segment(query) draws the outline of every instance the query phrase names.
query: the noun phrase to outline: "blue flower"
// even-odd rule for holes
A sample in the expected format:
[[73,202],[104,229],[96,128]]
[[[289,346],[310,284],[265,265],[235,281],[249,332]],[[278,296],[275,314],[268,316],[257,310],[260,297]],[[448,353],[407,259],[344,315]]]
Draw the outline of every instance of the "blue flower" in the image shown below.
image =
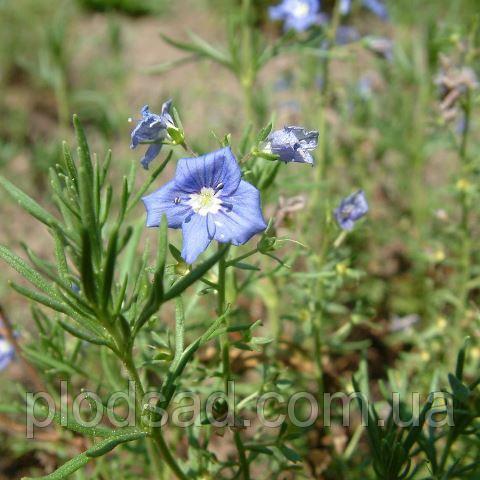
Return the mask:
[[169,100],[162,105],[161,115],[150,112],[147,104],[141,109],[142,118],[134,129],[131,134],[131,143],[130,148],[135,149],[139,144],[146,143],[151,143],[141,161],[142,165],[146,170],[152,161],[160,152],[163,140],[167,137],[167,127],[175,125],[169,111],[173,100]]
[[175,178],[153,193],[143,198],[147,213],[147,227],[156,227],[160,224],[162,215],[166,215],[169,228],[182,229],[183,237],[182,257],[190,265],[208,246],[212,240],[237,245],[246,243],[252,236],[265,230],[266,224],[261,211],[260,193],[255,187],[241,179],[241,171],[230,146],[198,157],[180,159],[177,165]]
[[[376,15],[383,20],[388,20],[389,16],[387,8],[383,0],[362,0],[362,5],[371,11]],[[342,15],[346,15],[351,12],[352,0],[340,0],[339,10]]]
[[15,351],[12,345],[2,336],[0,336],[0,371],[5,369],[10,363],[14,359]]
[[313,158],[309,151],[317,148],[319,131],[307,131],[303,128],[295,126],[286,126],[281,130],[273,131],[268,137],[264,149],[267,153],[271,153],[279,156],[280,160],[287,162],[293,162],[313,164]]
[[318,22],[318,13],[320,6],[320,0],[284,0],[279,4],[269,8],[269,15],[272,20],[284,20],[284,30],[287,31],[293,29],[299,32],[305,31],[314,24]]
[[340,227],[344,230],[351,230],[354,226],[355,222],[364,216],[368,212],[369,208],[364,192],[360,190],[342,200],[338,208],[334,210],[334,215]]

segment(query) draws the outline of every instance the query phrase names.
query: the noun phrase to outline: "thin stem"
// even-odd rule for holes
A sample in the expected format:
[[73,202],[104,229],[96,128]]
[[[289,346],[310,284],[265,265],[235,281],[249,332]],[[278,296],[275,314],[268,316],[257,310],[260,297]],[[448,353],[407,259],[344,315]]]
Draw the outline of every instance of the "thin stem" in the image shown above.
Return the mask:
[[[145,393],[138,371],[134,363],[131,351],[128,351],[122,360],[132,382],[134,381],[136,414],[137,423],[140,424],[141,420],[141,415],[143,406],[142,403]],[[176,477],[182,480],[188,480],[188,476],[185,475],[173,456],[159,428],[153,428],[151,433],[156,446],[159,450],[164,460]],[[163,470],[160,464],[154,459],[151,460],[156,466],[159,480],[163,478]]]
[[[222,373],[224,382],[225,395],[228,397],[228,393],[229,383],[231,379],[230,356],[230,346],[228,334],[227,330],[221,338]],[[226,255],[219,260],[218,285],[218,297],[217,314],[221,315],[225,312],[226,304],[226,270],[227,266]],[[245,449],[240,435],[238,431],[234,431],[234,437],[235,443],[238,451],[240,467],[244,480],[250,480],[249,464],[245,453]],[[229,319],[228,315],[225,315],[224,320],[225,328],[228,329],[229,325]],[[234,407],[234,418],[235,416],[235,405]],[[218,248],[222,248],[220,244]]]
[[174,370],[179,363],[183,353],[184,349],[185,328],[184,315],[184,309],[183,302],[181,296],[176,298],[175,323],[175,353],[174,358],[172,363],[172,367]]
[[258,252],[258,248],[255,248],[233,259],[226,262],[226,267],[229,267],[240,261],[253,255],[257,253]]
[[[228,331],[222,335],[221,342],[222,368],[222,372],[224,381],[225,393],[228,394],[228,383],[231,377],[229,354],[229,342]],[[218,272],[218,297],[217,314],[222,315],[225,310],[225,289],[226,267],[226,260],[224,255],[219,261]],[[228,330],[229,322],[228,315],[224,319],[225,326]]]

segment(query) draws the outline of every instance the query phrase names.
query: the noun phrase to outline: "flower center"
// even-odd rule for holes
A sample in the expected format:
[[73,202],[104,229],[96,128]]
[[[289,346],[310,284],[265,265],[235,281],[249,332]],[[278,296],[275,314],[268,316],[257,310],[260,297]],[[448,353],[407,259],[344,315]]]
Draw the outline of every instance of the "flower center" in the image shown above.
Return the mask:
[[207,215],[209,213],[217,213],[219,210],[222,204],[221,200],[215,196],[217,192],[213,188],[203,187],[199,194],[191,194],[189,199],[187,203],[191,206],[194,212],[203,216]]
[[306,2],[300,1],[296,1],[293,5],[291,10],[293,15],[298,18],[302,18],[308,15],[309,13],[309,6]]

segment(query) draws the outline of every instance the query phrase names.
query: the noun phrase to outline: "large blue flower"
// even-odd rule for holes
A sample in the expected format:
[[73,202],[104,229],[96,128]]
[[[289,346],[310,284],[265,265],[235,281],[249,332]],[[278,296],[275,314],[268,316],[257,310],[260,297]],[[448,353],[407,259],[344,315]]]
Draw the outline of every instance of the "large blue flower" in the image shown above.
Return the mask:
[[279,4],[269,8],[269,15],[272,20],[284,20],[284,30],[287,31],[291,29],[301,32],[306,30],[314,24],[317,23],[319,18],[318,13],[320,6],[320,0],[284,0]]
[[261,210],[260,193],[255,187],[241,179],[241,171],[230,146],[199,157],[180,159],[177,165],[175,178],[153,193],[143,198],[147,213],[147,227],[156,227],[160,224],[162,215],[166,215],[169,228],[182,228],[183,238],[182,258],[190,265],[208,246],[212,240],[237,245],[244,244],[254,235],[264,230],[266,226]]
[[135,149],[139,144],[146,143],[151,143],[141,161],[142,165],[146,170],[152,161],[160,152],[163,140],[167,137],[167,127],[175,125],[169,111],[173,100],[169,100],[162,105],[161,115],[149,112],[149,106],[145,105],[141,110],[142,118],[131,133],[131,143],[130,148]]
[[367,213],[369,209],[365,195],[363,191],[359,190],[342,200],[338,208],[334,211],[334,215],[340,227],[345,230],[349,230],[353,229],[355,223]]
[[279,156],[280,160],[287,162],[293,162],[313,164],[313,158],[310,151],[316,148],[318,144],[319,131],[306,131],[304,128],[295,126],[286,126],[281,130],[273,131],[268,137],[264,149],[267,153],[272,153]]
[[5,369],[10,363],[14,357],[15,353],[13,346],[7,341],[4,337],[0,336],[0,371]]

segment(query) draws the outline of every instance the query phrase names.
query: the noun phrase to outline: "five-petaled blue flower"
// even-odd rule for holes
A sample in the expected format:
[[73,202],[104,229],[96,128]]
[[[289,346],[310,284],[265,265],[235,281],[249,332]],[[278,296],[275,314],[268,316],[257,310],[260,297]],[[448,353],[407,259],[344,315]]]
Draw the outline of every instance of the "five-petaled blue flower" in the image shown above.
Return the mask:
[[281,130],[273,131],[268,137],[264,149],[265,152],[274,154],[279,156],[280,160],[287,162],[293,162],[313,164],[313,158],[310,151],[316,148],[318,144],[319,131],[306,131],[304,128],[295,126],[286,126]]
[[318,22],[318,13],[320,6],[320,0],[284,0],[279,4],[269,8],[269,15],[272,20],[284,20],[284,30],[287,31],[293,29],[300,32],[306,30],[314,24]]
[[360,190],[342,200],[338,208],[334,210],[334,215],[340,227],[344,230],[351,230],[354,226],[355,222],[364,216],[368,212],[369,208],[364,192]]
[[167,127],[175,125],[169,112],[172,100],[169,100],[162,105],[161,115],[150,112],[147,104],[141,109],[142,118],[134,129],[131,134],[131,143],[130,148],[135,149],[139,144],[146,143],[151,143],[141,161],[142,165],[146,170],[152,161],[160,152],[163,140],[167,137]]
[[[388,20],[389,16],[387,8],[383,0],[362,0],[362,5],[371,11],[376,15],[383,20]],[[345,15],[349,13],[351,9],[352,0],[340,0],[340,4],[339,8],[341,14]]]
[[246,243],[252,236],[265,230],[266,224],[261,211],[260,193],[255,187],[241,179],[241,171],[230,146],[198,157],[180,159],[177,165],[175,178],[153,193],[143,198],[147,213],[147,227],[159,227],[162,216],[166,215],[168,226],[175,229],[182,228],[183,238],[182,258],[190,265],[206,249],[212,240],[237,245]]
[[0,336],[0,371],[5,369],[10,363],[13,360],[15,353],[13,346],[2,336]]

